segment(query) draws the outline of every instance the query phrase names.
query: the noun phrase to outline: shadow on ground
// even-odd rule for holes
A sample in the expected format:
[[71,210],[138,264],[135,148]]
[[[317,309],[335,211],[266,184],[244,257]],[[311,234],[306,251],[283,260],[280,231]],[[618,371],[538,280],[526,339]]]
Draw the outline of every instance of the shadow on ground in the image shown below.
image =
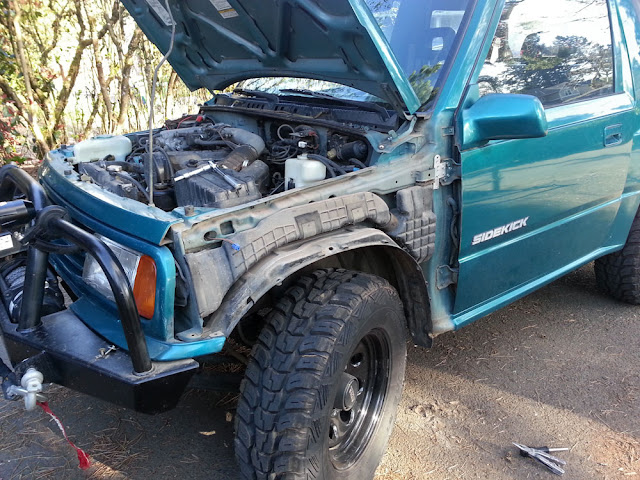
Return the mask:
[[[595,289],[592,266],[587,266],[501,311],[459,331],[438,337],[432,350],[410,348],[404,395],[390,446],[377,475],[377,479],[502,479],[549,478],[550,473],[530,460],[519,457],[510,442],[570,447],[572,451],[560,455],[568,461],[566,479],[625,478],[639,474],[640,407],[638,400],[640,385],[640,332],[639,309],[610,300]],[[95,465],[87,472],[78,471],[76,456],[42,412],[24,413],[17,404],[0,403],[0,436],[4,444],[0,452],[0,479],[74,478],[141,478],[238,479],[233,456],[233,412],[236,396],[190,391],[175,410],[155,417],[137,414],[58,387],[50,394],[50,405],[67,426],[71,438],[91,455]]]

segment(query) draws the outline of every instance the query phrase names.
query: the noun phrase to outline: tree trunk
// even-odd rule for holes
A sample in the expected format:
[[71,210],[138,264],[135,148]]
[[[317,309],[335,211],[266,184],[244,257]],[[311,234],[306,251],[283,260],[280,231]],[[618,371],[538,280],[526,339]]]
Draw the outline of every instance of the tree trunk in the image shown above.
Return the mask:
[[[165,101],[165,118],[169,118],[173,115],[173,111],[174,91],[177,78],[177,73],[172,69],[170,76],[167,86],[167,89]],[[169,107],[171,107],[171,113],[169,113]]]
[[121,87],[120,92],[120,108],[116,126],[119,129],[123,127],[125,119],[128,117],[129,109],[131,102],[132,92],[131,94],[130,79],[131,72],[134,62],[134,53],[138,51],[141,42],[143,37],[141,29],[137,28],[133,35],[130,42],[124,59],[124,63],[122,71]]
[[[14,11],[14,15],[12,24],[13,28],[14,41],[16,46],[19,65],[25,87],[26,104],[18,105],[21,115],[27,122],[34,135],[35,140],[39,150],[38,154],[43,155],[47,153],[49,149],[45,137],[40,126],[35,108],[36,103],[34,100],[33,91],[31,85],[31,69],[25,52],[24,43],[20,22],[21,20],[21,9],[19,1],[9,0],[9,8]],[[12,96],[14,101],[19,97],[15,93]],[[10,88],[7,82],[3,82]]]

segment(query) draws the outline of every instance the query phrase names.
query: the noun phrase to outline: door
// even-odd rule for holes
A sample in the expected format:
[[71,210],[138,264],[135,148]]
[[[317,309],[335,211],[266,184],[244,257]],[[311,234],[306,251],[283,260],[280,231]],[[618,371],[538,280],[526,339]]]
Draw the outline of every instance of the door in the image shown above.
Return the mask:
[[[625,91],[622,64],[613,51],[621,49],[613,40],[607,0],[507,0],[487,57],[477,74],[480,96],[490,93],[517,93],[537,96],[544,106],[549,128],[547,136],[540,138],[492,141],[481,147],[461,151],[462,205],[459,277],[454,313],[458,316],[458,326],[465,323],[465,315],[484,305],[498,304],[506,297],[514,298],[593,257],[607,241],[610,227],[616,215],[626,180],[636,117],[631,94]],[[620,33],[614,22],[614,33]]]

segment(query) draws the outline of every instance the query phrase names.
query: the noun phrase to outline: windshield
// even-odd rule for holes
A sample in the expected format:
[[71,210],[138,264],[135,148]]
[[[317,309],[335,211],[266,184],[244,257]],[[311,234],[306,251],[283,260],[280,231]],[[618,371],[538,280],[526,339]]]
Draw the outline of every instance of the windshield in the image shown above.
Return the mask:
[[433,97],[440,75],[453,53],[453,48],[461,34],[461,27],[464,16],[470,9],[471,0],[365,0],[373,13],[390,45],[400,66],[409,80],[420,101],[424,104]]
[[[392,49],[397,60],[405,75],[409,80],[422,104],[426,103],[435,96],[441,73],[450,59],[450,55],[459,35],[464,16],[470,8],[471,0],[365,0]],[[381,103],[386,102],[369,94],[353,88],[326,81],[290,77],[266,78],[245,79],[236,86],[245,90],[258,90],[276,94],[288,89],[307,90],[324,93],[338,98]]]

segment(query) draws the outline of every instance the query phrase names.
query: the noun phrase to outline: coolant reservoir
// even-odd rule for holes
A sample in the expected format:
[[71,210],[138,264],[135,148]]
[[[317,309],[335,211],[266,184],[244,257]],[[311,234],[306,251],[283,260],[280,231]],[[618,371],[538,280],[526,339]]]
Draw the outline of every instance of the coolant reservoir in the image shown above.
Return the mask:
[[305,153],[298,156],[299,157],[287,159],[285,163],[285,189],[288,190],[292,181],[296,188],[315,183],[325,179],[326,175],[326,166],[320,161],[309,159]]
[[132,150],[132,143],[126,136],[100,135],[84,141],[80,142],[74,146],[74,154],[75,158],[74,163],[91,162],[89,161],[101,160],[108,156],[112,156],[118,161],[124,161],[126,157]]

